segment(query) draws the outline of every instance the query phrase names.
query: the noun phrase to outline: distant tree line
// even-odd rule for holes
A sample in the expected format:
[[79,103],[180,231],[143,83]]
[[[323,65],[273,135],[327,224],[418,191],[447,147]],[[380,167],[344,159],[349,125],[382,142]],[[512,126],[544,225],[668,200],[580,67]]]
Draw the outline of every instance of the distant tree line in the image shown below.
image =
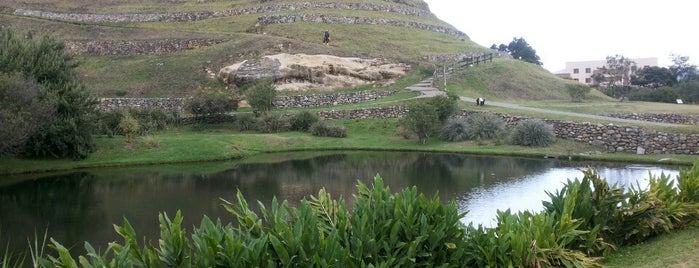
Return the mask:
[[646,66],[639,69],[634,61],[629,58],[619,55],[608,56],[606,65],[597,69],[592,76],[595,83],[603,93],[616,98],[627,98],[631,100],[659,102],[674,103],[679,99],[686,103],[699,103],[699,75],[697,71],[697,66],[689,63],[689,57],[678,55],[670,55],[673,63],[670,67]]
[[494,44],[489,48],[503,52],[509,53],[513,58],[520,60],[538,65],[542,65],[544,64],[540,61],[540,57],[536,54],[536,50],[529,45],[524,38],[515,38],[507,45],[503,44],[498,45]]

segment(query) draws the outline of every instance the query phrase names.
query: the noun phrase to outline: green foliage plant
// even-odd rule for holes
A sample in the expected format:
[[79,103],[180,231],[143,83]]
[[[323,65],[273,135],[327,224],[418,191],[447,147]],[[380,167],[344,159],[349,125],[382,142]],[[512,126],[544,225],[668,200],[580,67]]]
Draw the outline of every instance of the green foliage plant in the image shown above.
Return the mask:
[[313,136],[328,137],[342,138],[347,137],[347,132],[346,128],[342,126],[338,126],[330,125],[326,124],[325,121],[318,121],[309,126],[309,131]]
[[540,120],[528,119],[515,126],[511,134],[510,133],[509,143],[513,145],[544,147],[552,144],[555,140],[555,135],[553,126]]
[[661,87],[659,88],[640,88],[632,90],[628,97],[630,101],[638,101],[655,102],[672,103],[676,103],[676,100],[680,97],[674,89],[670,87]]
[[260,113],[264,115],[270,111],[274,106],[274,101],[276,97],[276,90],[273,81],[269,80],[260,80],[248,86],[243,88],[243,92],[248,103],[253,109],[255,111]]
[[575,84],[568,84],[566,85],[566,89],[568,93],[571,98],[572,102],[582,102],[582,101],[591,90],[592,89],[588,86],[583,84],[577,83]]
[[505,132],[506,125],[501,116],[490,113],[476,113],[471,115],[466,118],[467,130],[468,138],[477,140],[488,139],[493,139],[498,137]]
[[258,121],[254,114],[250,113],[244,113],[240,114],[237,114],[234,123],[234,127],[239,131],[243,131],[256,130]]
[[278,133],[290,130],[289,129],[289,119],[279,114],[265,114],[257,118],[257,125],[256,129],[263,133]]
[[234,111],[238,109],[238,98],[234,90],[222,89],[204,88],[200,87],[192,98],[188,99],[186,105],[186,109],[194,115],[198,117],[213,117],[222,115]]
[[25,143],[22,154],[32,157],[46,157],[84,159],[96,149],[91,134],[92,125],[93,121],[91,115],[95,110],[97,102],[91,97],[80,83],[74,70],[76,66],[70,55],[66,52],[64,42],[55,39],[48,34],[36,39],[30,34],[22,35],[9,28],[2,28],[0,32],[0,73],[9,74],[20,73],[43,87],[45,91],[37,97],[39,102],[46,102],[55,109],[49,118],[45,118],[41,128],[33,133]]
[[423,145],[428,142],[429,138],[439,127],[439,115],[435,107],[425,102],[418,102],[410,105],[409,110],[405,117],[402,118],[400,124],[407,129],[416,134],[418,138],[418,143]]
[[456,112],[457,108],[457,101],[458,97],[454,95],[444,96],[446,95],[439,95],[429,99],[428,102],[431,105],[436,109],[438,116],[439,122],[443,123],[451,116]]
[[126,139],[127,142],[132,142],[134,137],[138,134],[139,130],[139,124],[138,120],[133,117],[130,113],[126,112],[125,113],[121,120],[119,124],[119,128],[124,135]]
[[304,132],[309,130],[310,126],[319,121],[319,117],[314,113],[307,111],[302,111],[293,115],[290,119],[290,129],[294,131],[304,131]]
[[456,142],[467,140],[469,138],[468,131],[468,124],[466,123],[466,119],[462,118],[450,118],[443,124],[440,130],[440,135],[439,137],[441,141]]

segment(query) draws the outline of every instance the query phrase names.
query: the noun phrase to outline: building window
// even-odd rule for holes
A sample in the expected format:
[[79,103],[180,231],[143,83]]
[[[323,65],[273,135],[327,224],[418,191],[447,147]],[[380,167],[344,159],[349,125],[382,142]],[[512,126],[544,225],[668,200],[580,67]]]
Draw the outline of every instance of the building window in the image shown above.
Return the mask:
[[579,73],[579,69],[578,68],[574,68],[573,71],[574,74],[578,74]]
[[591,73],[592,72],[591,68],[586,68],[585,71],[585,73]]
[[586,84],[590,84],[592,81],[592,79],[590,78],[585,78],[585,82]]

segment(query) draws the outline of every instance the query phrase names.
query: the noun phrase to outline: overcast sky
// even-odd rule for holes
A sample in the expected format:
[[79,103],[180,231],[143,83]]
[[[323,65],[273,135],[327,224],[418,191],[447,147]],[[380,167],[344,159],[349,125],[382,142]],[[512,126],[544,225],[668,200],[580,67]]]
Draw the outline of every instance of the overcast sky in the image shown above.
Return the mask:
[[544,67],[553,72],[565,69],[565,62],[576,61],[603,60],[608,56],[620,55],[632,58],[657,58],[660,66],[665,67],[671,65],[670,54],[676,54],[690,57],[690,63],[696,65],[699,61],[699,21],[695,2],[684,0],[589,0],[585,1],[549,0],[537,0],[531,1],[511,0],[488,1],[484,0],[425,0],[434,14],[439,18],[467,34],[471,40],[482,46],[489,47],[493,44],[508,44],[514,38],[524,38],[540,57]]

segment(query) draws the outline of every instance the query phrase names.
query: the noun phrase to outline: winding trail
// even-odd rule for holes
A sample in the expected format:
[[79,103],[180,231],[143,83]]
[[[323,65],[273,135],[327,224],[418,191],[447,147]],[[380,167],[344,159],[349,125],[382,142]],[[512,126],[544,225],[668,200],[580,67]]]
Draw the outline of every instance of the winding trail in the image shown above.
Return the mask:
[[[655,122],[649,121],[619,118],[590,114],[544,109],[539,108],[527,107],[516,104],[490,101],[486,100],[486,105],[531,111],[535,112],[553,114],[577,117],[626,123],[649,125],[668,127],[684,127],[688,125],[669,123]],[[432,86],[433,78],[430,77],[414,85],[405,88],[413,91],[417,91],[421,93],[421,95],[415,98],[427,98],[447,94]],[[475,98],[472,98],[460,96],[460,100],[469,103],[473,103],[475,106]]]

